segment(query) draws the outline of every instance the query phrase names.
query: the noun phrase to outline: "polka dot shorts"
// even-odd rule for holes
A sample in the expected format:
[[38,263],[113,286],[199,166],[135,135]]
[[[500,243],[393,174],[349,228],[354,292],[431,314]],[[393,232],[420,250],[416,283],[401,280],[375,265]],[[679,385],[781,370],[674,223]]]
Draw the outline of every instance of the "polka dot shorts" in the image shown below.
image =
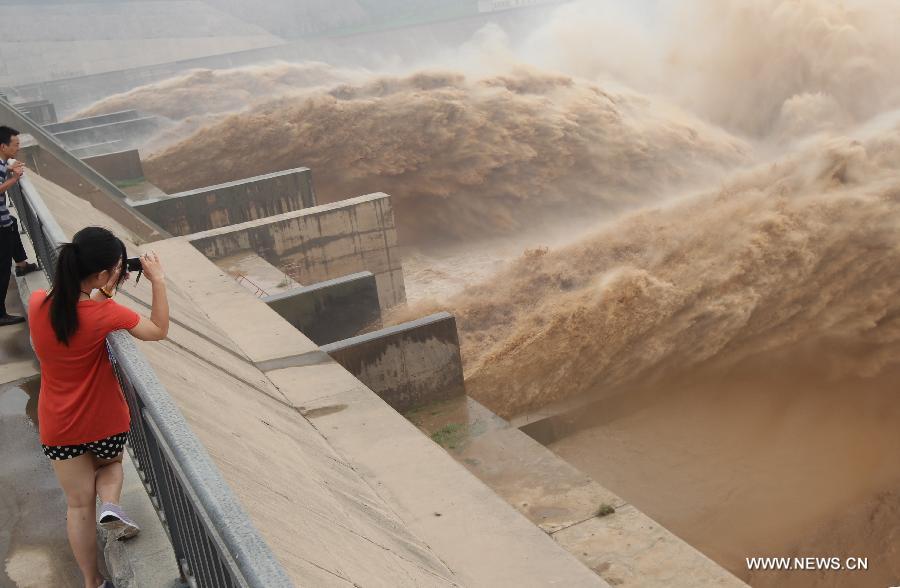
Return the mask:
[[84,454],[89,451],[97,457],[103,459],[111,459],[116,457],[123,451],[127,438],[127,431],[101,440],[80,445],[62,446],[50,446],[42,445],[44,454],[51,460],[65,460],[77,457]]

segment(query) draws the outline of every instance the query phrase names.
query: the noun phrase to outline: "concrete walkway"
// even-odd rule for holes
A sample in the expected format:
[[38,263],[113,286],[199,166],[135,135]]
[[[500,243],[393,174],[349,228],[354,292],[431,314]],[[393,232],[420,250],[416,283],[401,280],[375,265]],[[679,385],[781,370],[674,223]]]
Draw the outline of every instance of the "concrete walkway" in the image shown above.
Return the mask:
[[[19,325],[0,327],[0,386],[8,386],[35,376],[39,374],[39,366],[30,346],[28,328],[26,322]],[[5,300],[8,313],[22,316],[24,312],[16,286],[16,281],[12,278]]]
[[[82,588],[81,576],[67,543],[65,531],[66,504],[49,463],[42,455],[35,418],[39,385],[39,368],[29,344],[27,324],[0,328],[0,464],[0,559],[0,587],[37,587]],[[13,280],[6,301],[8,312],[15,314],[23,313]]]
[[81,575],[69,548],[65,532],[66,505],[48,460],[42,455],[36,426],[27,414],[35,411],[39,381],[35,380],[25,385],[7,388],[0,393],[0,460],[4,466],[0,470],[0,556],[4,560],[0,573],[0,585],[21,588],[36,587],[82,588]]

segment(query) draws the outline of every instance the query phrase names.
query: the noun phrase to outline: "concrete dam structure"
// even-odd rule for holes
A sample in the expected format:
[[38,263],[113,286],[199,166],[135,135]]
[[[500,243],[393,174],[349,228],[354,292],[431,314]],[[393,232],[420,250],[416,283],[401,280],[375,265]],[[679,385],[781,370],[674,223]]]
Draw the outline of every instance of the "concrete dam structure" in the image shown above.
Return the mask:
[[[900,77],[885,75],[900,58],[900,3],[883,0],[633,0],[384,0],[0,0],[11,25],[0,46],[0,121],[21,130],[27,181],[10,193],[29,253],[46,271],[17,281],[5,300],[17,315],[33,289],[53,287],[56,248],[86,223],[112,226],[135,252],[160,251],[169,276],[174,321],[168,342],[144,346],[122,332],[108,337],[108,348],[133,417],[124,505],[145,527],[137,542],[104,542],[106,571],[122,585],[175,586],[732,586],[799,588],[894,586],[900,578],[900,434],[896,382],[900,372],[900,171]],[[74,563],[61,530],[65,507],[50,465],[38,458],[35,414],[42,387],[25,328],[0,329],[0,586],[69,586]],[[143,280],[120,291],[118,300],[146,314],[150,292]]]
[[[456,319],[445,312],[382,329],[382,313],[405,303],[405,287],[390,194],[375,193],[319,206],[309,170],[304,167],[168,196],[144,180],[137,151],[127,150],[84,159],[49,150],[48,135],[35,128],[27,158],[34,173],[17,198],[30,247],[47,267],[40,227],[55,223],[66,238],[85,225],[107,225],[126,241],[129,252],[156,250],[165,262],[173,323],[167,342],[135,346],[149,369],[129,377],[151,378],[176,410],[243,511],[290,585],[479,586],[740,586],[741,582],[616,495],[557,458],[523,432],[466,396]],[[170,512],[133,542],[107,545],[106,558],[116,576],[158,582],[202,576],[196,560],[179,560],[178,525]],[[131,453],[129,508],[154,519],[162,506],[147,478],[149,466],[139,445]],[[119,302],[146,314],[151,297],[147,284],[124,289]],[[40,272],[16,281],[20,299],[50,284]],[[23,372],[2,372],[8,385],[35,380],[35,366],[23,359]],[[85,170],[100,173],[122,191],[117,202]],[[12,544],[6,559],[25,562],[30,556]],[[11,529],[25,523],[7,512]]]

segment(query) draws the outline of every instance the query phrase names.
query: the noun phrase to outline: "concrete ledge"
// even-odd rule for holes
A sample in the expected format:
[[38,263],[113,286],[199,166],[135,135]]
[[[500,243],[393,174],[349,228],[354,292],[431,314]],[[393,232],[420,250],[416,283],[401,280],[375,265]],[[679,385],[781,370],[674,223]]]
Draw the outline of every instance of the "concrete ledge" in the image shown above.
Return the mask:
[[333,394],[307,404],[304,414],[321,430],[327,432],[329,441],[356,468],[396,505],[400,514],[435,549],[457,574],[464,586],[504,587],[509,586],[610,587],[603,579],[582,565],[551,538],[516,512],[487,486],[471,477],[459,463],[446,464],[447,453],[366,389]]
[[463,372],[455,316],[442,312],[428,317],[331,344],[321,348],[398,412],[404,412],[464,394]]
[[305,287],[297,288],[278,294],[261,297],[262,301],[318,345],[324,345],[352,337],[368,326],[381,327],[381,313],[375,276],[370,272],[362,272]]
[[[679,588],[746,587],[739,579],[626,501],[567,462],[520,430],[512,426],[472,398],[464,397],[409,413],[407,417],[434,440],[439,442],[457,461],[491,488],[511,505],[611,585],[627,588]],[[605,506],[612,510],[608,515],[598,517],[600,508]]]
[[91,145],[114,141],[122,141],[126,148],[137,147],[140,140],[148,136],[158,127],[157,117],[146,116],[127,120],[105,123],[88,127],[54,133],[55,138],[68,148],[81,148]]
[[389,195],[377,193],[193,234],[185,237],[208,258],[215,261],[248,251],[255,253],[301,284],[313,284],[363,271],[370,271],[375,275],[381,308],[385,309],[404,302],[406,297],[401,263],[397,247],[397,232]]
[[45,130],[53,134],[81,129],[109,123],[126,121],[136,119],[140,116],[136,110],[126,110],[113,113],[71,120],[44,125]]
[[101,156],[111,154],[128,147],[125,142],[121,140],[115,140],[74,148],[68,148],[69,152],[74,156],[81,159]]
[[125,201],[101,190],[86,177],[39,145],[33,143],[21,149],[20,158],[30,170],[40,177],[35,179],[36,185],[45,179],[86,201],[105,214],[144,239],[152,240],[155,232],[158,238],[159,231],[151,225],[148,219],[128,206]]
[[83,161],[108,179],[114,182],[132,182],[144,179],[144,172],[138,150],[132,149],[84,158]]
[[137,203],[134,207],[175,236],[180,236],[200,232],[312,207],[317,204],[309,168],[298,168],[175,194],[168,198]]
[[53,124],[58,120],[56,110],[54,104],[47,100],[35,100],[37,101],[24,102],[13,104],[17,109],[40,125]]

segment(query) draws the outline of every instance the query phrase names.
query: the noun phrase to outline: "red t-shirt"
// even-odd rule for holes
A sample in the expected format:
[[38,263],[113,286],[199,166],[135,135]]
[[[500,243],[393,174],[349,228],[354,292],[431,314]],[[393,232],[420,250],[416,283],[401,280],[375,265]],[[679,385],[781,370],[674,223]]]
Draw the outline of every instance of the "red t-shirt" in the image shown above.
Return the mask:
[[41,289],[32,294],[29,304],[28,321],[33,345],[41,366],[41,385],[38,407],[38,418],[41,441],[45,446],[77,445],[100,440],[130,430],[130,416],[128,407],[111,364],[105,344],[105,337],[113,331],[133,328],[140,322],[140,315],[110,300],[78,302],[78,327],[67,346],[59,342],[50,322],[50,302],[44,303],[48,294]]

